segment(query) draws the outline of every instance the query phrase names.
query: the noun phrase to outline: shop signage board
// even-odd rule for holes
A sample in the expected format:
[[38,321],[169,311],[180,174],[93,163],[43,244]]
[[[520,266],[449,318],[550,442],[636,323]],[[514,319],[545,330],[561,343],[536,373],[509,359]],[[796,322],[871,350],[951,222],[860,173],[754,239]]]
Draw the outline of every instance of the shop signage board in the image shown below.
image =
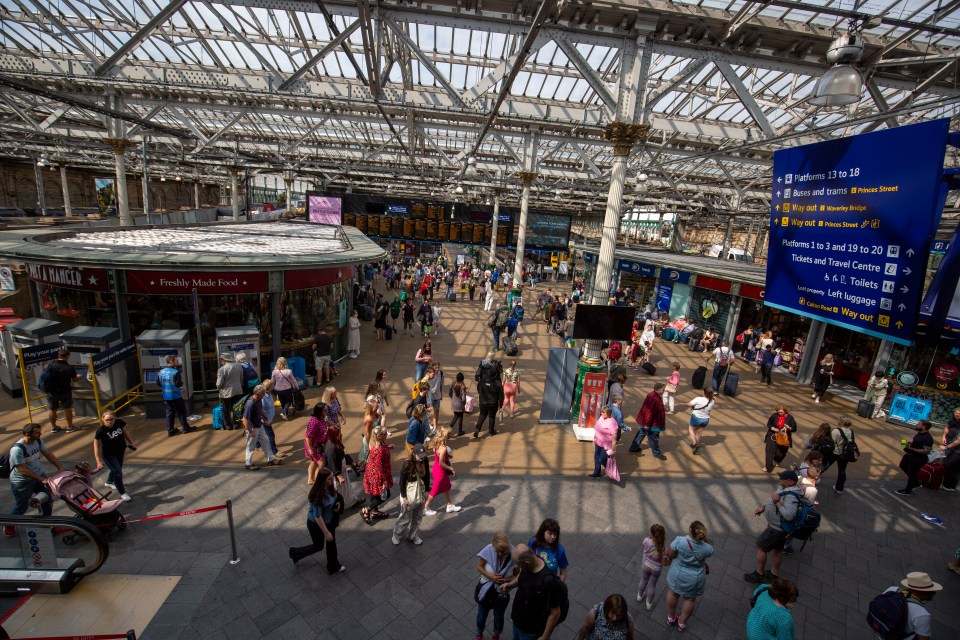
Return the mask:
[[928,419],[932,408],[932,402],[921,398],[916,398],[900,394],[896,394],[891,403],[891,407],[887,417],[887,422],[892,422],[906,426],[915,426],[919,420],[923,420]]
[[931,241],[940,216],[943,165],[949,121],[943,119],[775,152],[767,277],[767,305],[903,344],[911,345]]
[[131,339],[102,351],[95,355],[91,356],[95,373],[99,373],[127,359],[136,355],[136,341]]
[[62,340],[50,343],[25,347],[20,350],[20,354],[22,363],[27,366],[50,361],[57,359],[58,352],[63,346]]
[[724,293],[730,293],[734,284],[730,281],[725,280],[702,275],[697,275],[696,286],[703,289],[707,289]]
[[42,284],[73,289],[105,292],[110,290],[110,283],[107,269],[99,268],[90,268],[36,264],[28,264],[26,268],[29,279]]
[[15,277],[11,269],[6,266],[0,266],[0,290],[5,291],[16,291]]
[[669,311],[672,297],[673,284],[668,282],[666,283],[662,282],[658,284],[657,290],[656,301],[657,310],[662,313]]
[[745,284],[741,284],[740,289],[740,296],[744,298],[748,298],[761,301],[765,299],[765,288],[760,286]]
[[664,267],[661,268],[660,278],[673,282],[685,284],[689,282],[690,275],[688,272],[675,269],[671,269]]
[[212,295],[238,293],[258,293],[267,291],[267,276],[265,272],[208,272],[188,273],[181,271],[126,271],[127,292],[157,295],[182,295],[191,294],[195,288],[198,295]]
[[619,271],[623,271],[643,276],[654,277],[656,270],[655,266],[631,260],[625,259],[619,259],[617,262],[617,268]]

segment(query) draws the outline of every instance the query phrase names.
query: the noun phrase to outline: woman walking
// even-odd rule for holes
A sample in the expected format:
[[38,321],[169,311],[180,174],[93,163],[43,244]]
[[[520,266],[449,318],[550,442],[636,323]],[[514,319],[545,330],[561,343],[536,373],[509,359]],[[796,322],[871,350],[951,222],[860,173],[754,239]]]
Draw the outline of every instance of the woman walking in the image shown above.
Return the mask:
[[331,386],[327,386],[324,390],[320,401],[327,405],[327,422],[332,425],[336,424],[342,428],[345,426],[345,419],[343,410],[338,398],[337,389]]
[[746,628],[746,634],[747,640],[793,640],[795,636],[795,628],[793,619],[790,611],[798,598],[798,589],[792,581],[778,577],[769,585],[761,585],[755,590],[751,601],[755,603],[751,609],[747,619]]
[[332,424],[327,432],[324,447],[324,468],[329,469],[334,475],[334,486],[344,499],[344,509],[350,508],[366,500],[358,496],[353,489],[347,471],[350,461],[342,442],[342,433],[340,427]]
[[350,358],[357,358],[360,353],[360,330],[361,324],[358,317],[358,312],[355,308],[352,312],[348,322],[348,341],[347,350]]
[[304,439],[304,448],[305,456],[308,461],[308,475],[307,484],[312,486],[315,482],[319,472],[323,467],[324,463],[323,454],[323,447],[328,429],[327,417],[327,406],[320,401],[315,406],[306,427]]
[[503,585],[512,580],[520,573],[512,557],[513,548],[506,533],[498,531],[493,534],[492,542],[475,555],[478,559],[476,568],[480,576],[475,592],[474,598],[478,605],[476,624],[477,628],[476,640],[482,640],[488,614],[493,610],[494,616],[493,639],[499,640],[504,628],[504,614],[510,599],[509,590],[503,590]]
[[595,445],[593,473],[588,476],[595,479],[601,477],[601,468],[607,466],[608,458],[614,455],[619,427],[616,421],[612,416],[612,410],[610,406],[604,406],[601,410],[602,417],[595,424],[595,430],[594,441]]
[[280,415],[285,420],[290,420],[294,418],[296,414],[296,410],[293,399],[295,390],[299,388],[295,378],[287,362],[286,358],[281,356],[277,359],[273,370],[271,374],[271,378],[280,403]]
[[889,382],[883,370],[877,370],[872,378],[868,381],[864,399],[874,404],[873,412],[871,416],[873,419],[885,417],[886,413],[882,411],[882,406],[887,396],[889,386]]
[[377,426],[379,419],[379,404],[375,396],[368,395],[367,400],[364,405],[363,426],[361,437],[361,448],[357,458],[357,463],[356,470],[358,474],[362,474],[369,455],[369,444],[371,440],[373,428]]
[[450,478],[456,476],[452,463],[452,449],[446,445],[451,431],[449,427],[441,427],[437,433],[431,443],[435,453],[434,461],[432,469],[432,487],[425,505],[425,515],[430,516],[437,515],[437,511],[431,509],[431,504],[438,495],[443,494],[446,500],[446,513],[458,512],[463,508],[451,502],[450,493],[452,486]]
[[385,518],[389,515],[378,508],[390,498],[390,490],[393,485],[390,448],[386,445],[387,431],[385,427],[379,426],[372,429],[369,453],[363,479],[364,489],[369,498],[369,506],[361,510],[363,521],[372,526],[374,519]]
[[402,466],[399,479],[401,508],[398,520],[393,529],[391,540],[394,545],[399,545],[401,537],[408,539],[415,545],[421,545],[423,541],[418,534],[425,510],[425,502],[431,486],[431,475],[428,471],[426,461],[427,454],[424,446],[420,445],[414,448]]
[[768,420],[767,425],[767,431],[764,438],[765,448],[765,454],[763,471],[769,473],[783,460],[792,444],[792,433],[796,432],[797,426],[795,419],[789,413],[787,407],[783,404],[778,404]]
[[698,455],[701,444],[703,430],[709,424],[710,414],[715,404],[715,394],[711,388],[705,387],[703,391],[703,396],[692,400],[687,404],[691,409],[691,415],[689,425],[689,431],[691,440],[690,445],[694,455]]
[[565,582],[569,566],[564,547],[560,542],[560,530],[559,523],[551,518],[547,518],[541,524],[536,534],[529,540],[528,545],[534,553],[546,564],[548,569],[561,580]]
[[386,427],[387,421],[387,410],[389,403],[387,392],[387,378],[388,372],[384,369],[379,369],[376,374],[374,383],[376,386],[376,394],[379,405],[379,409],[378,413],[382,424]]
[[[687,536],[678,536],[671,544],[665,555],[671,560],[667,576],[668,625],[677,625],[680,631],[684,631],[695,610],[696,598],[702,596],[705,590],[706,578],[710,571],[707,559],[713,555],[714,550],[707,540],[707,528],[700,521],[695,521],[690,525]],[[684,599],[678,616],[677,606],[681,598]]]
[[766,347],[757,351],[756,361],[757,369],[760,373],[760,383],[769,386],[773,385],[771,375],[775,357],[772,345],[767,345]]
[[651,526],[649,535],[642,541],[642,559],[641,574],[636,598],[638,602],[645,601],[646,610],[652,610],[654,606],[655,589],[665,563],[669,562],[666,555],[665,528],[660,524],[655,524]]
[[663,401],[665,408],[669,407],[669,415],[675,415],[675,396],[678,390],[681,378],[680,373],[681,364],[678,362],[673,362],[672,366],[673,370],[666,382],[663,395]]
[[611,594],[601,603],[594,605],[588,613],[585,621],[577,633],[576,640],[634,640],[633,619],[629,613],[626,599],[620,594]]
[[95,434],[93,444],[94,454],[96,465],[95,473],[106,467],[109,471],[105,485],[119,492],[122,500],[128,502],[132,500],[124,485],[122,468],[126,449],[136,451],[136,446],[126,429],[126,423],[121,419],[117,419],[113,411],[105,411],[101,419],[102,422]]
[[425,377],[427,370],[433,360],[431,341],[425,340],[422,346],[418,351],[415,357],[415,370],[414,383],[418,383]]
[[814,392],[812,396],[817,404],[819,403],[831,384],[832,382],[834,367],[834,360],[832,354],[827,353],[820,362],[815,376],[814,387]]
[[333,473],[328,469],[321,469],[317,482],[313,484],[308,495],[307,528],[313,544],[302,547],[290,547],[288,554],[295,565],[300,560],[326,548],[327,570],[330,575],[345,571],[346,567],[341,564],[338,559],[335,531],[339,523],[339,518],[343,511],[343,499],[334,487]]
[[519,388],[520,373],[516,365],[516,360],[511,360],[510,366],[503,372],[503,390],[504,398],[503,403],[500,409],[500,422],[503,423],[503,413],[509,404],[509,416],[513,418],[515,410],[515,400],[518,394]]
[[456,378],[456,382],[450,387],[449,394],[451,401],[451,409],[454,416],[450,426],[451,430],[458,429],[454,435],[461,436],[465,434],[463,427],[463,420],[465,412],[467,391],[464,374],[458,371]]

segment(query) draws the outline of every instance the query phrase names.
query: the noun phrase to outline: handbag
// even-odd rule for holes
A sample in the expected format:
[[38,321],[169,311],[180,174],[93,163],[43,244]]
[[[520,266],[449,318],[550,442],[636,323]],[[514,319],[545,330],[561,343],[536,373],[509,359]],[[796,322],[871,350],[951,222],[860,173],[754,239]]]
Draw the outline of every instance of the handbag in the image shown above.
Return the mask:
[[302,392],[299,388],[294,388],[293,393],[293,404],[295,409],[299,411],[305,409],[305,398]]
[[665,391],[668,393],[672,394],[676,394],[678,389],[677,385],[670,383],[666,383],[665,387]]
[[606,476],[614,481],[619,483],[621,479],[617,466],[615,456],[610,455],[607,460],[605,468],[606,468]]
[[425,503],[426,499],[424,484],[422,480],[418,478],[417,480],[407,483],[406,492],[409,507],[417,507],[422,505]]
[[473,396],[467,395],[466,400],[464,404],[464,411],[467,413],[473,413],[476,409],[476,398]]
[[783,432],[774,432],[774,439],[775,443],[779,446],[789,446],[790,442],[787,433]]

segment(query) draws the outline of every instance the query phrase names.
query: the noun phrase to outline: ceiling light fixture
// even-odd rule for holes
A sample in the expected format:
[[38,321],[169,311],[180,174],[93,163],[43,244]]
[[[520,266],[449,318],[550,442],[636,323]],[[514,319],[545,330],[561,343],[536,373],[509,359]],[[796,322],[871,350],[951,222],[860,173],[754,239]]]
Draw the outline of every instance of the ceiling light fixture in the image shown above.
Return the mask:
[[849,32],[833,41],[827,51],[826,60],[832,65],[817,82],[813,94],[807,101],[818,107],[830,107],[843,106],[860,102],[863,90],[863,78],[861,72],[853,65],[860,60],[864,47],[862,35],[858,33],[856,23],[851,22]]

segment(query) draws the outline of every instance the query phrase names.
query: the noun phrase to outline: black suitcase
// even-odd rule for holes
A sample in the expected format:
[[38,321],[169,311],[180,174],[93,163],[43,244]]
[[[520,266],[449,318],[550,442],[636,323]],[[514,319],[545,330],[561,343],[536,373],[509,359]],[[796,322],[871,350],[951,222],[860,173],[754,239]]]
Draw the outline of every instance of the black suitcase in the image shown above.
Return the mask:
[[738,373],[728,372],[725,379],[723,390],[724,395],[732,396],[736,396],[738,391],[739,375]]
[[501,345],[503,349],[506,356],[514,356],[518,355],[519,351],[517,343],[515,339],[510,337],[504,337],[501,341]]
[[652,363],[646,362],[641,365],[641,367],[647,374],[652,375],[656,375],[656,367]]
[[856,411],[858,416],[870,419],[873,417],[875,403],[862,399],[858,401],[857,409]]
[[703,366],[699,366],[695,371],[692,377],[691,383],[694,389],[699,390],[703,388],[706,378],[707,368]]
[[360,320],[365,321],[369,321],[373,320],[373,307],[366,305],[360,305],[358,308],[358,316]]
[[447,300],[450,302],[456,302],[457,300],[457,294],[455,291],[451,291],[447,296]]
[[392,326],[388,325],[387,326],[385,330],[385,339],[388,340],[392,340],[393,335],[393,331]]
[[698,341],[688,337],[687,346],[688,344],[688,350],[692,351],[696,351],[699,345]]

